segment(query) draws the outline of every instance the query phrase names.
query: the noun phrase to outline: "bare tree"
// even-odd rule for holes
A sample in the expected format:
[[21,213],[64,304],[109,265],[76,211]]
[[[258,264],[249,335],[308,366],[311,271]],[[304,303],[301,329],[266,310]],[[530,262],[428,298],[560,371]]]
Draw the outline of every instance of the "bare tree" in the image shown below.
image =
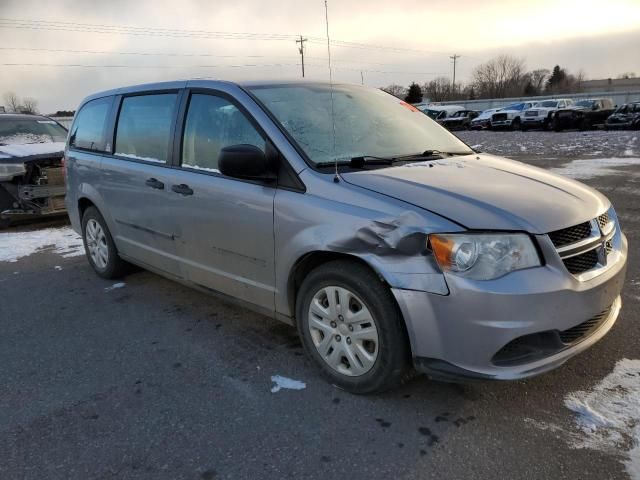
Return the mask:
[[543,69],[537,69],[529,72],[530,80],[532,86],[537,93],[535,94],[539,95],[543,90],[546,80],[550,74],[550,70],[542,68]]
[[433,102],[438,102],[450,100],[452,99],[452,85],[451,80],[447,77],[438,77],[426,83],[422,87],[426,97]]
[[398,98],[403,99],[407,94],[407,88],[396,84],[392,84],[388,86],[383,88],[382,89],[382,90]]
[[33,114],[37,114],[38,112],[37,107],[38,101],[33,98],[29,97],[25,97],[23,100],[21,108],[21,112],[24,113]]
[[13,92],[6,92],[3,96],[4,101],[9,111],[14,112],[19,112],[21,107],[19,97]]
[[628,79],[637,78],[636,74],[633,72],[625,72],[620,74],[615,78],[620,79]]
[[478,96],[486,98],[501,98],[520,95],[524,88],[526,82],[524,60],[507,55],[501,55],[489,61],[476,67],[472,75],[472,79],[473,85]]

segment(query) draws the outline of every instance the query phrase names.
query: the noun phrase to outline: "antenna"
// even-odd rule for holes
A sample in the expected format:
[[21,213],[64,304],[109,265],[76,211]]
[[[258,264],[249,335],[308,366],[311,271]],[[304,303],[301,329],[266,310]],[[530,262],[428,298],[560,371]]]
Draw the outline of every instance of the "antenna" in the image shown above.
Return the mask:
[[330,38],[329,31],[328,8],[327,0],[324,1],[325,7],[326,35],[327,39],[328,63],[330,85],[331,117],[332,126],[333,144],[332,152],[334,157],[335,174],[334,179],[335,184],[339,182],[338,165],[336,154],[336,134],[335,125],[334,108],[333,87],[332,70],[331,61]]

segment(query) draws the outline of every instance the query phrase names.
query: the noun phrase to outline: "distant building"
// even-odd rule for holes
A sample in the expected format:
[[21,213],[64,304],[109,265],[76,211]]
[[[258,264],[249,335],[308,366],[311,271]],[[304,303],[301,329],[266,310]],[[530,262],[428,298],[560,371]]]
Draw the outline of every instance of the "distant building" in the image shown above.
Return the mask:
[[5,107],[4,106],[0,106],[0,113],[6,113]]
[[611,79],[590,80],[581,82],[580,85],[581,92],[585,93],[592,92],[617,92],[640,91],[640,77],[635,78]]

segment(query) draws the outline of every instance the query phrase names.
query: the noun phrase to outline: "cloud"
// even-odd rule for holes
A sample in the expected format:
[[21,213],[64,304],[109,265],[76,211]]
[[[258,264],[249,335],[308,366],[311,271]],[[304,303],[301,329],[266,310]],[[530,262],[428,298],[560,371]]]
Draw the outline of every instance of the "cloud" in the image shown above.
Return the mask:
[[[497,1],[458,0],[453,7],[450,1],[436,0],[427,3],[416,0],[408,0],[400,5],[389,0],[372,0],[366,4],[353,0],[330,1],[331,34],[334,39],[421,51],[422,53],[376,48],[332,47],[337,80],[359,83],[362,75],[367,85],[381,86],[393,83],[423,82],[451,71],[450,54],[461,54],[457,77],[462,81],[468,79],[473,67],[499,53],[505,52],[524,58],[529,68],[550,67],[559,63],[572,71],[583,69],[589,78],[606,78],[625,71],[640,71],[640,58],[635,47],[640,44],[640,29],[630,27],[640,25],[640,3],[631,0]],[[114,52],[101,54],[12,50],[0,50],[0,63],[78,64],[85,65],[128,65],[132,68],[17,66],[1,66],[0,93],[12,90],[20,95],[38,98],[43,112],[74,108],[83,97],[93,92],[124,85],[181,78],[210,77],[231,79],[296,78],[300,76],[299,57],[294,41],[240,41],[84,32],[2,28],[0,23],[0,47],[20,47]],[[169,29],[297,34],[321,38],[325,35],[323,0],[219,1],[214,4],[206,0],[182,0],[177,8],[175,0],[58,1],[45,3],[33,0],[4,0],[0,8],[0,17]],[[327,79],[326,44],[309,41],[307,45],[307,73],[310,78]],[[209,57],[121,55],[122,51],[213,55]],[[247,64],[280,66],[234,67]]]

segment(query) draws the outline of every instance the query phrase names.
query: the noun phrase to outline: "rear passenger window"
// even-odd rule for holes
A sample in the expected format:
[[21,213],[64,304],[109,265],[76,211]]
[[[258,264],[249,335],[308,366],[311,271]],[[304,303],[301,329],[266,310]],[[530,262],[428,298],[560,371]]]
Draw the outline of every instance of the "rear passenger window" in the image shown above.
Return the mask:
[[71,147],[91,150],[96,151],[106,151],[105,140],[105,128],[112,101],[112,97],[108,97],[90,101],[85,104],[78,113],[73,125],[71,134],[69,138],[69,143]]
[[182,166],[197,169],[215,172],[219,172],[218,165],[218,159],[221,149],[228,146],[243,144],[251,144],[265,151],[265,141],[247,118],[237,107],[227,100],[213,95],[193,94],[190,100],[186,120],[182,148]]
[[176,93],[156,94],[125,97],[122,101],[116,132],[115,153],[117,155],[134,159],[162,163],[166,163],[169,157],[170,145],[172,140],[170,136],[176,107],[177,97]]

